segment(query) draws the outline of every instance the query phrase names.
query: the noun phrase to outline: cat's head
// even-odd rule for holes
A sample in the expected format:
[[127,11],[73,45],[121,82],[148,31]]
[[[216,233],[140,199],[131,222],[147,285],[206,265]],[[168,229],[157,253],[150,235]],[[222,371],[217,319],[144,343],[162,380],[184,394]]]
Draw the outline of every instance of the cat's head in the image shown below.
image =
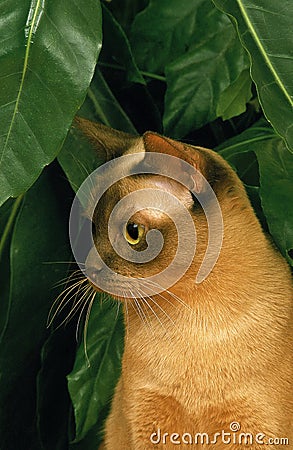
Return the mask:
[[104,155],[106,161],[111,161],[107,179],[108,187],[102,195],[96,196],[102,182],[98,175],[92,180],[92,189],[87,210],[93,225],[93,236],[94,246],[88,256],[86,263],[86,274],[98,290],[106,291],[117,297],[136,297],[149,296],[167,289],[174,289],[174,285],[184,287],[188,281],[196,284],[196,275],[202,266],[205,257],[206,271],[210,272],[214,267],[221,251],[223,227],[222,213],[248,204],[242,184],[230,166],[216,153],[210,150],[185,144],[148,131],[142,136],[135,136],[112,129],[103,125],[78,118],[77,125],[91,141],[95,150]]

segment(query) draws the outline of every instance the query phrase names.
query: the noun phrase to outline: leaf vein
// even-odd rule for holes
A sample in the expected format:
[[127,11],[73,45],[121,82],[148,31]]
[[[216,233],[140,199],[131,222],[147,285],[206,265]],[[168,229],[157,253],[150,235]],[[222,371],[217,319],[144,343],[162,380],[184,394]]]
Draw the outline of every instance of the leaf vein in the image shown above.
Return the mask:
[[41,3],[41,0],[37,0],[36,7],[32,19],[27,39],[27,44],[26,48],[21,80],[20,85],[18,92],[14,109],[7,135],[3,148],[0,159],[0,167],[3,160],[4,155],[9,141],[13,126],[15,122],[16,114],[17,114],[21,96],[22,94],[24,83],[27,71],[30,51],[31,46],[32,42],[32,37],[35,25],[38,18],[38,15]]
[[272,74],[280,88],[289,102],[290,105],[293,106],[293,102],[283,83],[275,69],[264,48],[261,41],[258,36],[250,19],[244,6],[242,2],[242,0],[237,0],[238,5],[249,30],[266,63],[270,69],[272,73]]

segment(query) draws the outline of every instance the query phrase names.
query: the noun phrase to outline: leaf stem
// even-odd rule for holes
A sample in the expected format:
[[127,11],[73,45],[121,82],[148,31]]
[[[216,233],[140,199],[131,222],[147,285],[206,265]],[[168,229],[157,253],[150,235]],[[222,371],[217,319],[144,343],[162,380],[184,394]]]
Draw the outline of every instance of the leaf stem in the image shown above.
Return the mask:
[[106,125],[110,126],[109,120],[108,120],[101,107],[92,89],[90,87],[87,92],[88,97],[89,97],[92,102],[94,106],[95,110],[96,113],[99,117],[104,123]]
[[1,260],[5,245],[9,235],[14,222],[15,218],[20,206],[24,196],[24,194],[21,194],[21,195],[17,197],[14,203],[9,217],[7,222],[2,236],[0,242],[0,262]]
[[264,60],[266,65],[270,70],[276,82],[279,86],[281,90],[291,106],[293,106],[293,102],[291,97],[290,97],[289,93],[279,75],[272,62],[273,57],[270,60],[269,56],[273,56],[265,49],[263,43],[265,39],[261,40],[257,33],[256,28],[252,22],[247,11],[248,7],[245,8],[244,2],[241,0],[237,0],[237,3],[240,10],[245,23],[261,54]]
[[31,45],[32,43],[32,38],[38,17],[39,11],[40,6],[41,8],[41,0],[36,0],[36,4],[32,5],[30,11],[33,15],[31,21],[29,25],[29,31],[27,39],[23,67],[21,77],[20,85],[15,102],[15,106],[13,112],[11,120],[0,158],[0,165],[1,165],[11,134],[13,126],[14,125],[19,106],[24,84],[25,79],[28,67],[28,63]]
[[[140,70],[139,71],[143,76],[147,77],[161,81],[166,82],[166,77],[156,74],[153,73]],[[99,65],[102,67],[111,68],[116,70],[125,71],[126,69],[124,67],[117,64],[107,63],[102,62],[98,62],[98,66]]]
[[262,135],[251,139],[247,139],[243,141],[231,145],[219,150],[218,152],[223,156],[225,157],[228,155],[225,156],[225,152],[232,149],[243,146],[243,145],[270,139],[277,138],[276,134],[273,134],[269,135],[265,135],[267,136]]

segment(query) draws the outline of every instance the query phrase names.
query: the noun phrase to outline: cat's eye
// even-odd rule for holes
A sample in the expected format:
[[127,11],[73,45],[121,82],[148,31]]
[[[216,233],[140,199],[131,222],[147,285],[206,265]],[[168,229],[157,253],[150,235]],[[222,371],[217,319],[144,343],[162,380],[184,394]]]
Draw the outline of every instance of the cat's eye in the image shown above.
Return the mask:
[[141,240],[143,236],[145,231],[145,227],[143,225],[132,222],[130,222],[126,225],[125,230],[125,238],[129,244],[133,245],[138,244]]

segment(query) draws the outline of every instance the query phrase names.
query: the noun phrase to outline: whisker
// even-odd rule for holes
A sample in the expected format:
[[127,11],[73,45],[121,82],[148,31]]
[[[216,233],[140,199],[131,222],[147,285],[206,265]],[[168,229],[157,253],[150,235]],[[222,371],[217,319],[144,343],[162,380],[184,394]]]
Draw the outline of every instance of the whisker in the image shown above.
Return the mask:
[[[75,290],[78,286],[82,284],[81,280],[79,281],[74,283],[74,285],[71,285],[62,291],[57,297],[54,301],[49,311],[47,321],[47,328],[51,325],[58,313],[62,311],[62,309],[69,303],[66,300],[71,291]],[[53,312],[56,307],[56,309],[54,313]]]
[[[189,347],[190,345],[191,344],[187,341],[186,340],[184,336],[180,330],[177,323],[173,320],[170,316],[160,305],[154,298],[146,294],[142,291],[142,295],[144,295],[152,302],[153,302],[172,324],[174,327],[180,334],[183,338],[185,342]],[[151,308],[166,332],[166,333],[170,334],[170,330],[164,326],[164,324],[160,321],[158,316],[153,309],[154,308]],[[149,307],[150,307],[149,302],[147,302]]]
[[69,281],[73,276],[78,275],[85,277],[84,273],[79,269],[76,269],[74,266],[71,270],[69,267],[68,271],[69,275],[68,275],[62,279],[58,281],[68,280]]
[[[148,294],[144,299],[145,303],[151,311],[162,327],[165,328],[163,323],[160,318],[155,311],[151,306],[147,299],[148,297],[151,301],[152,300],[150,296],[149,298]],[[143,295],[145,294],[143,293],[142,293]]]
[[[131,302],[131,304],[134,308],[135,311],[140,319],[144,323],[143,317],[142,317],[138,307],[137,300],[134,294],[130,288],[130,287],[128,288],[132,298],[134,302]],[[133,306],[135,305],[136,307]]]
[[123,290],[122,293],[123,291],[124,302],[125,308],[126,324],[126,334],[128,337],[129,329],[129,318],[128,303],[128,299],[126,295],[126,291]]
[[160,285],[152,280],[147,280],[146,278],[145,282],[153,284],[156,287],[167,293],[176,300],[183,306],[185,307],[192,312],[193,312],[193,309],[179,297],[175,294],[169,290],[164,288]]
[[137,298],[134,297],[133,299],[135,304],[137,308],[138,313],[141,319],[143,324],[145,325],[144,318],[143,313],[142,315],[141,307]]
[[[81,323],[82,316],[85,309],[89,301],[89,296],[86,300],[83,296],[84,303],[80,311],[77,323],[75,336],[76,338],[76,342],[79,342],[79,331]],[[89,293],[91,291],[88,291],[88,295]]]
[[[85,281],[88,281],[86,279],[82,279],[69,286],[62,291],[58,296],[51,307],[49,311],[47,323],[47,327],[51,325],[57,315],[58,314],[62,311],[71,300],[72,296],[68,298],[72,291],[75,291],[78,287],[78,291],[79,291]],[[54,309],[58,303],[61,297],[62,299],[60,302],[53,315],[52,314]]]
[[[80,290],[81,292],[78,291],[74,297],[72,295],[71,300],[72,298],[74,299],[73,304],[69,313],[66,318],[65,324],[67,324],[71,319],[77,312],[83,301],[86,301],[86,298],[91,291],[92,290],[91,286],[83,286]],[[82,293],[81,297],[79,299],[78,296]]]
[[152,297],[151,299],[156,306],[160,309],[162,310],[162,311],[171,322],[174,326],[176,330],[177,330],[184,340],[188,347],[190,346],[190,342],[186,340],[185,336],[183,334],[180,330],[177,323],[176,325],[176,323],[161,307]]
[[57,329],[58,329],[64,325],[66,325],[76,313],[78,309],[86,297],[89,291],[88,290],[89,286],[82,286],[84,287],[79,287],[77,292],[75,293],[67,300],[65,306],[64,304],[61,310],[60,308],[60,312],[71,300],[72,302],[72,298],[76,298],[80,293],[80,292],[84,291],[81,297],[77,302],[75,299],[75,303],[74,308],[71,308],[71,309],[67,315],[58,326]]
[[178,304],[175,304],[172,302],[166,297],[161,293],[157,293],[157,292],[154,288],[147,286],[143,284],[142,285],[142,286],[149,290],[150,290],[154,293],[150,296],[158,296],[175,308],[177,308],[179,307]]
[[[147,298],[152,301],[154,300],[141,289],[141,294],[146,304],[154,315],[156,319],[157,319],[160,324],[164,329],[166,332],[166,328],[161,320],[158,315],[146,299]],[[164,310],[163,312],[166,314]]]
[[121,304],[118,300],[117,305],[117,310],[115,318],[115,321],[117,321],[119,315],[120,305]]
[[85,356],[87,363],[88,369],[90,366],[90,361],[88,355],[86,343],[87,337],[87,333],[90,315],[93,303],[95,299],[96,295],[96,291],[94,291],[94,292],[90,300],[89,299],[88,307],[85,320],[84,331],[83,336],[84,348]]
[[[142,296],[138,289],[137,288],[135,289],[137,293],[139,298],[138,299],[136,295],[135,301],[137,304],[137,305],[141,312],[143,319],[143,323],[147,326],[149,330],[153,332],[150,321],[150,318],[148,314],[148,317],[147,317],[143,307],[144,303],[145,305],[145,300]],[[142,304],[140,304],[140,301],[142,301]]]
[[83,273],[78,270],[73,272],[70,275],[60,280],[52,286],[55,288],[62,287],[60,286],[68,285],[70,282],[82,279],[86,279],[86,278],[83,274]]

